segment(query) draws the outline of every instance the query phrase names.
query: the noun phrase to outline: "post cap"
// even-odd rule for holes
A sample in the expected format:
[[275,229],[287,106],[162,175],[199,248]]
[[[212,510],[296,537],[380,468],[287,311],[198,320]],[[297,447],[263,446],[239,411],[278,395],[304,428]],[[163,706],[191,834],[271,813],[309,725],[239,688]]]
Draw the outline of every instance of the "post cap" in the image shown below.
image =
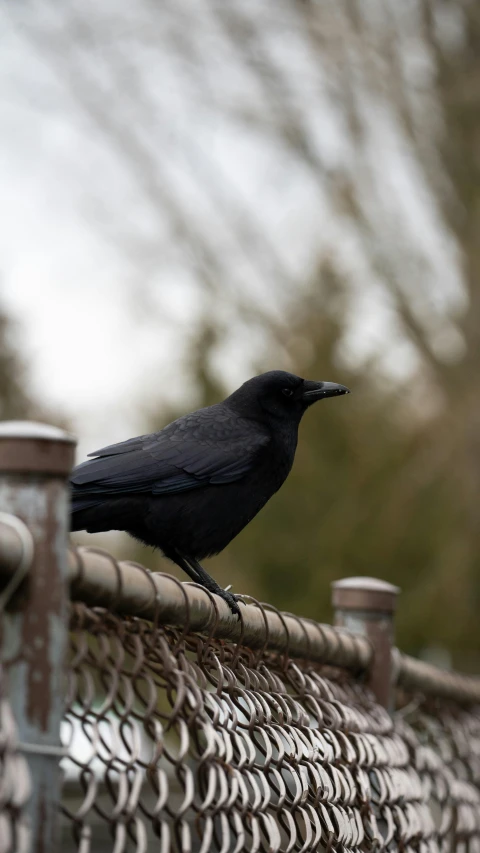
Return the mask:
[[370,577],[351,577],[338,580],[332,583],[332,603],[335,609],[344,610],[394,612],[396,608],[397,597],[401,588],[382,580]]
[[5,421],[0,423],[0,473],[23,473],[61,475],[66,476],[70,471],[73,465],[76,440],[74,436],[62,429],[51,425],[30,421]]

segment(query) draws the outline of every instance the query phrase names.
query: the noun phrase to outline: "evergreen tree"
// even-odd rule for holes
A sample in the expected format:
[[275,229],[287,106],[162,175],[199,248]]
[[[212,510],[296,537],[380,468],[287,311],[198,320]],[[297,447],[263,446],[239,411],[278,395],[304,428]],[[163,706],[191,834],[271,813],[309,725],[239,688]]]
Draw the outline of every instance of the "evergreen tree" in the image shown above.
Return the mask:
[[28,419],[39,416],[39,407],[33,400],[27,389],[27,378],[25,365],[14,344],[13,338],[14,326],[12,322],[0,308],[0,420]]

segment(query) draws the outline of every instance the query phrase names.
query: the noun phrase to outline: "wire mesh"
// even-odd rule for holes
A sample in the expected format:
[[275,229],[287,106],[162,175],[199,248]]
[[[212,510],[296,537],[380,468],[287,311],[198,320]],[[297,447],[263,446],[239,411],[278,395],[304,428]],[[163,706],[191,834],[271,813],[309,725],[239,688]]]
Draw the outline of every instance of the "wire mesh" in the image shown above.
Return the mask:
[[360,682],[344,671],[249,648],[189,632],[188,624],[181,630],[76,604],[72,609],[70,658],[67,683],[67,709],[61,736],[70,753],[63,761],[65,777],[61,850],[94,853],[150,850],[235,853],[242,851],[315,851],[416,850],[421,851],[480,850],[480,716],[475,709],[467,711],[445,705],[417,708],[391,719]]
[[0,853],[25,853],[29,848],[30,834],[24,811],[31,789],[31,778],[27,761],[20,751],[14,716],[7,697],[5,674],[3,669],[0,665]]
[[480,708],[463,709],[451,703],[437,701],[430,701],[406,714],[408,725],[402,728],[401,711],[397,716],[396,727],[409,745],[414,764],[421,781],[425,798],[436,828],[440,850],[466,851],[473,853],[480,851]]

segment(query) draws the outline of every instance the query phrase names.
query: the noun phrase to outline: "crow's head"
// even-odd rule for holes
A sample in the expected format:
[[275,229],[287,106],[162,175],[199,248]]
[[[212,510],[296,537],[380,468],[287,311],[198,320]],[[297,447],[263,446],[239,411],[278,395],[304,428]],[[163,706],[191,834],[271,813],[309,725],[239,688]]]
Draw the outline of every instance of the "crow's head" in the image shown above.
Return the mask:
[[253,415],[253,410],[264,412],[271,416],[278,418],[299,421],[307,408],[315,402],[328,397],[338,396],[350,393],[348,388],[342,385],[330,382],[305,380],[293,374],[282,371],[270,371],[252,378],[246,382],[228,398],[229,404],[238,411],[246,414],[249,409]]

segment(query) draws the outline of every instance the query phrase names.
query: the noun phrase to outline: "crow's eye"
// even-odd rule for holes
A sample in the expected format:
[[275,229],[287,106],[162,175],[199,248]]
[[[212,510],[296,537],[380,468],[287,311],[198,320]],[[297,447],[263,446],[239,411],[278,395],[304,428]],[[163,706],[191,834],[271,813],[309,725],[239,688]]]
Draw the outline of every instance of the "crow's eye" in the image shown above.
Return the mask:
[[293,395],[294,391],[288,388],[284,388],[283,390],[282,388],[282,394],[286,396],[286,397],[290,397]]

